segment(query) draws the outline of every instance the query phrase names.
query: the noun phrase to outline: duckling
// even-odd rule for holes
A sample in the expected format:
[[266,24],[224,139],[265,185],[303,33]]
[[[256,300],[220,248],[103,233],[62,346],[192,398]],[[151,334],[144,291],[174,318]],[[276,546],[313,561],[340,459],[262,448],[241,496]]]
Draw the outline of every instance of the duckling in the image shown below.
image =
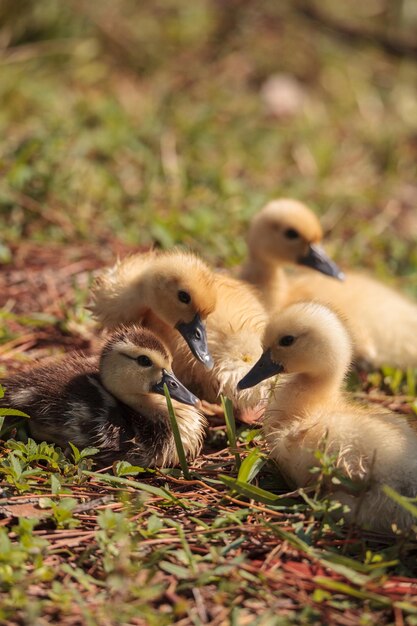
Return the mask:
[[[256,215],[250,228],[249,237],[250,256],[245,268],[245,276],[262,291],[265,303],[270,311],[302,300],[319,300],[342,313],[353,339],[355,360],[368,367],[379,367],[386,364],[400,368],[417,367],[417,344],[409,339],[417,334],[417,304],[396,291],[364,274],[349,271],[345,276],[332,262],[320,266],[320,261],[316,266],[322,273],[299,270],[292,274],[284,274],[283,264],[295,261],[300,250],[310,241],[320,241],[322,233],[318,219],[308,207],[294,200],[282,199],[270,203]],[[344,278],[343,282],[322,274]],[[274,245],[278,252],[273,256]],[[282,242],[289,237],[287,245]]]
[[212,273],[203,261],[193,254],[177,250],[169,252],[152,251],[134,255],[118,262],[112,267],[103,271],[95,280],[92,290],[93,303],[90,307],[95,318],[103,327],[111,329],[121,324],[138,323],[153,330],[167,342],[170,348],[175,341],[174,327],[183,336],[193,355],[210,370],[213,364],[207,348],[206,330],[203,321],[215,309],[216,295]]
[[267,319],[265,310],[256,291],[245,283],[218,271],[214,276],[217,298],[215,310],[208,315],[206,324],[209,351],[213,358],[213,369],[209,372],[204,371],[202,365],[195,360],[189,358],[184,342],[178,342],[174,352],[173,367],[180,379],[201,398],[212,403],[218,402],[221,394],[230,398],[237,412],[236,416],[243,421],[252,421],[257,418],[264,400],[268,395],[269,382],[240,394],[236,390],[236,384],[258,359],[262,353],[262,339]]
[[247,239],[248,249],[248,258],[240,272],[240,278],[254,285],[261,293],[263,301],[268,311],[275,310],[285,305],[288,295],[288,284],[284,269],[284,265],[293,264],[307,266],[331,277],[343,280],[344,276],[340,269],[327,255],[321,246],[322,232],[320,222],[313,212],[300,202],[290,199],[281,199],[270,202],[253,217],[250,225]]
[[324,446],[327,453],[335,456],[337,468],[347,477],[353,480],[361,490],[360,494],[354,495],[330,483],[325,487],[329,490],[336,489],[335,497],[351,507],[346,519],[378,530],[389,531],[394,523],[400,528],[408,528],[413,522],[413,516],[384,494],[382,486],[388,484],[404,496],[415,497],[417,493],[417,437],[405,420],[391,413],[353,404],[341,390],[352,356],[352,344],[346,328],[336,313],[318,302],[295,303],[285,309],[271,321],[266,330],[264,341],[266,349],[256,365],[237,385],[242,390],[280,373],[285,376],[273,392],[265,414],[264,431],[273,458],[290,481],[299,487],[304,487],[315,481],[310,469],[319,464],[313,452]]
[[54,442],[67,451],[70,441],[79,448],[91,446],[98,448],[99,452],[94,458],[101,467],[110,464],[116,460],[126,460],[132,464],[146,467],[163,466],[179,463],[164,394],[164,383],[168,387],[172,399],[185,452],[192,460],[201,448],[206,423],[203,414],[194,406],[199,400],[181,384],[171,371],[172,357],[163,343],[149,330],[133,325],[115,330],[107,340],[98,358],[77,353],[46,365],[38,366],[5,382],[6,392],[1,404],[22,410],[30,415],[28,426],[30,433],[36,440]]
[[[236,394],[236,383],[262,354],[262,336],[266,321],[266,313],[254,289],[243,282],[219,272],[212,271],[196,256],[176,250],[172,252],[154,252],[136,255],[119,262],[112,268],[103,272],[93,286],[93,313],[102,325],[110,328],[119,323],[139,322],[154,330],[167,341],[174,357],[173,367],[180,379],[203,399],[209,402],[218,402],[220,394],[229,395],[237,408],[245,412],[240,416],[246,419],[246,410],[250,410],[260,404],[263,388],[250,390],[242,395]],[[195,332],[204,333],[204,349],[193,341]],[[203,329],[200,318],[206,320],[207,332]],[[183,337],[173,331],[174,326],[179,330]],[[198,322],[197,331],[193,327],[197,318]],[[209,364],[212,371],[206,372]],[[190,353],[189,347],[198,361]]]

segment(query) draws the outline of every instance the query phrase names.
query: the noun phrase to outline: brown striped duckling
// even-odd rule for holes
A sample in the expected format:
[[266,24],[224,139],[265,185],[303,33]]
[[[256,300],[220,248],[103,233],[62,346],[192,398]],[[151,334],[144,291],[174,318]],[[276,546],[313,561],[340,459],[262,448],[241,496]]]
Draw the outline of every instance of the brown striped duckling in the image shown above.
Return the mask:
[[313,453],[318,449],[323,449],[335,458],[335,465],[342,474],[355,482],[359,492],[354,493],[330,482],[325,486],[338,500],[349,506],[350,512],[344,519],[378,530],[390,531],[393,524],[405,530],[414,522],[413,516],[384,493],[382,485],[389,485],[405,497],[417,497],[417,437],[405,419],[384,410],[354,404],[341,389],[352,358],[351,340],[343,323],[336,313],[319,303],[309,302],[294,304],[285,309],[271,321],[266,330],[264,341],[266,349],[258,362],[239,383],[239,389],[245,389],[277,374],[282,374],[272,394],[265,414],[264,429],[271,455],[289,481],[299,487],[305,487],[317,480],[310,470],[320,464]]
[[94,458],[102,467],[120,459],[143,467],[168,466],[179,463],[163,390],[165,382],[171,395],[185,452],[190,459],[194,458],[201,448],[206,423],[203,414],[194,406],[199,400],[180,383],[171,370],[172,357],[163,343],[149,330],[134,325],[115,330],[106,342],[99,357],[88,357],[80,353],[69,355],[60,360],[33,368],[5,382],[6,392],[2,404],[22,410],[30,415],[28,426],[30,433],[36,440],[52,442],[67,450],[70,441],[79,448],[96,447],[100,451]]
[[[283,199],[271,202],[254,217],[249,236],[249,257],[245,271],[247,279],[259,288],[269,311],[298,301],[313,300],[328,304],[342,314],[353,338],[355,359],[368,366],[379,367],[385,364],[401,368],[417,367],[417,343],[411,339],[417,335],[417,304],[395,290],[360,272],[346,272],[343,282],[324,275],[337,276],[337,270],[325,261],[315,266],[322,273],[301,270],[299,260],[297,272],[284,275],[283,264],[291,262],[290,249],[299,250],[309,241],[320,241],[322,233],[318,219],[308,207],[294,200]],[[276,239],[277,254],[276,258],[266,251],[273,247],[274,222],[281,239]],[[261,252],[254,258],[254,251],[256,242]],[[284,246],[282,242],[289,234],[288,246]]]
[[176,337],[175,329],[182,335],[193,355],[209,370],[213,364],[207,346],[206,330],[203,322],[214,309],[216,301],[216,293],[212,273],[203,261],[193,254],[177,250],[168,252],[156,251],[140,253],[119,261],[112,267],[100,272],[93,285],[91,309],[95,318],[104,328],[111,329],[122,324],[140,324],[153,330],[166,341],[171,349]]
[[255,286],[261,294],[264,304],[269,312],[285,306],[288,295],[288,286],[284,266],[289,265],[307,266],[331,277],[342,280],[344,276],[340,269],[328,256],[320,244],[323,235],[320,222],[313,212],[300,202],[290,199],[281,199],[268,202],[252,219],[247,237],[248,251],[248,258],[241,270],[240,277]]
[[[166,340],[174,357],[174,370],[183,382],[208,402],[217,402],[221,393],[228,395],[239,409],[250,410],[259,404],[262,394],[262,388],[251,390],[240,396],[236,392],[236,383],[259,357],[262,351],[262,336],[266,321],[266,313],[254,289],[243,282],[219,272],[211,271],[196,255],[176,250],[172,252],[153,252],[136,255],[118,262],[114,267],[106,270],[98,277],[93,287],[93,313],[102,326],[109,328],[119,323],[127,324],[137,322],[146,325]],[[204,339],[204,348],[195,349],[193,325],[197,317],[199,321],[197,330]],[[201,324],[201,318],[206,320],[207,335]],[[183,331],[189,329],[191,323],[191,335]],[[193,358],[188,347],[198,359]],[[174,331],[178,328],[183,336]],[[212,370],[207,373],[207,364]]]

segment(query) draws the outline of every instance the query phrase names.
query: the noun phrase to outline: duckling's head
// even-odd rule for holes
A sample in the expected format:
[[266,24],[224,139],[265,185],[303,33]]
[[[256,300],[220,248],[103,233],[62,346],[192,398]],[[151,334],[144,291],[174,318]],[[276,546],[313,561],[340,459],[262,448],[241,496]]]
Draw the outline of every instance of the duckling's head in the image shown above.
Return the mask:
[[285,309],[268,324],[264,337],[264,344],[265,350],[256,364],[238,384],[238,389],[245,389],[280,373],[295,373],[324,379],[329,376],[336,376],[342,379],[348,368],[352,358],[352,344],[348,333],[339,316],[333,311],[324,305],[314,302],[294,304]]
[[185,388],[171,371],[172,356],[162,342],[149,330],[136,326],[120,327],[113,333],[106,343],[102,351],[100,361],[100,376],[103,384],[115,397],[129,405],[136,404],[135,399],[141,395],[155,393],[164,394],[164,384],[166,384],[172,398],[186,404],[194,405],[198,402],[198,398]]
[[214,309],[216,304],[216,292],[213,273],[204,262],[193,254],[177,251],[169,253],[163,253],[156,256],[154,262],[148,268],[144,276],[150,305],[160,319],[170,326],[176,328],[183,336],[194,355],[199,360],[209,369],[213,366],[211,357],[208,351],[205,326],[203,322]]
[[209,369],[212,365],[212,360],[208,351],[205,327],[203,322],[216,306],[216,292],[213,273],[205,263],[193,254],[177,250],[166,252],[150,252],[131,256],[117,262],[114,266],[103,271],[96,277],[92,290],[92,302],[90,306],[94,316],[102,325],[110,329],[115,328],[121,324],[141,323],[152,328],[152,315],[171,328],[176,328],[183,336],[195,357]]
[[248,237],[248,244],[251,255],[270,265],[281,264],[299,264],[308,266],[330,276],[343,279],[343,274],[337,266],[327,255],[320,245],[323,235],[320,223],[315,214],[301,202],[291,199],[278,199],[270,202],[255,215],[251,222]]

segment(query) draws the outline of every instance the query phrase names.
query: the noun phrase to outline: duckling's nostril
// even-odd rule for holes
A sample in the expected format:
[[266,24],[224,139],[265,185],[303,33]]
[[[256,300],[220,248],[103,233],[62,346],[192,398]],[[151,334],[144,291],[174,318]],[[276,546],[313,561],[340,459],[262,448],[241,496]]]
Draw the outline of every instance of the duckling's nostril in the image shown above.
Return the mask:
[[170,381],[170,387],[176,389],[174,388],[178,388],[178,383],[174,381]]
[[195,339],[199,341],[202,339],[202,334],[200,330],[201,329],[196,329],[194,335]]

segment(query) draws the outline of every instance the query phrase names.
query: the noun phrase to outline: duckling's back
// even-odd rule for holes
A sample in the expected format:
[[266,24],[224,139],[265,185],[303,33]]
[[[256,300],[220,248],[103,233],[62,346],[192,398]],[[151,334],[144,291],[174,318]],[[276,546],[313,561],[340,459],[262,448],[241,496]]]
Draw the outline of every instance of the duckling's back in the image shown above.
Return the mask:
[[303,272],[294,277],[289,276],[289,302],[294,302],[298,300],[313,299],[335,307],[346,319],[354,340],[356,357],[376,367],[386,364],[398,367],[417,367],[417,343],[414,339],[417,334],[417,304],[387,286],[361,273],[349,272],[344,283],[312,272]]

